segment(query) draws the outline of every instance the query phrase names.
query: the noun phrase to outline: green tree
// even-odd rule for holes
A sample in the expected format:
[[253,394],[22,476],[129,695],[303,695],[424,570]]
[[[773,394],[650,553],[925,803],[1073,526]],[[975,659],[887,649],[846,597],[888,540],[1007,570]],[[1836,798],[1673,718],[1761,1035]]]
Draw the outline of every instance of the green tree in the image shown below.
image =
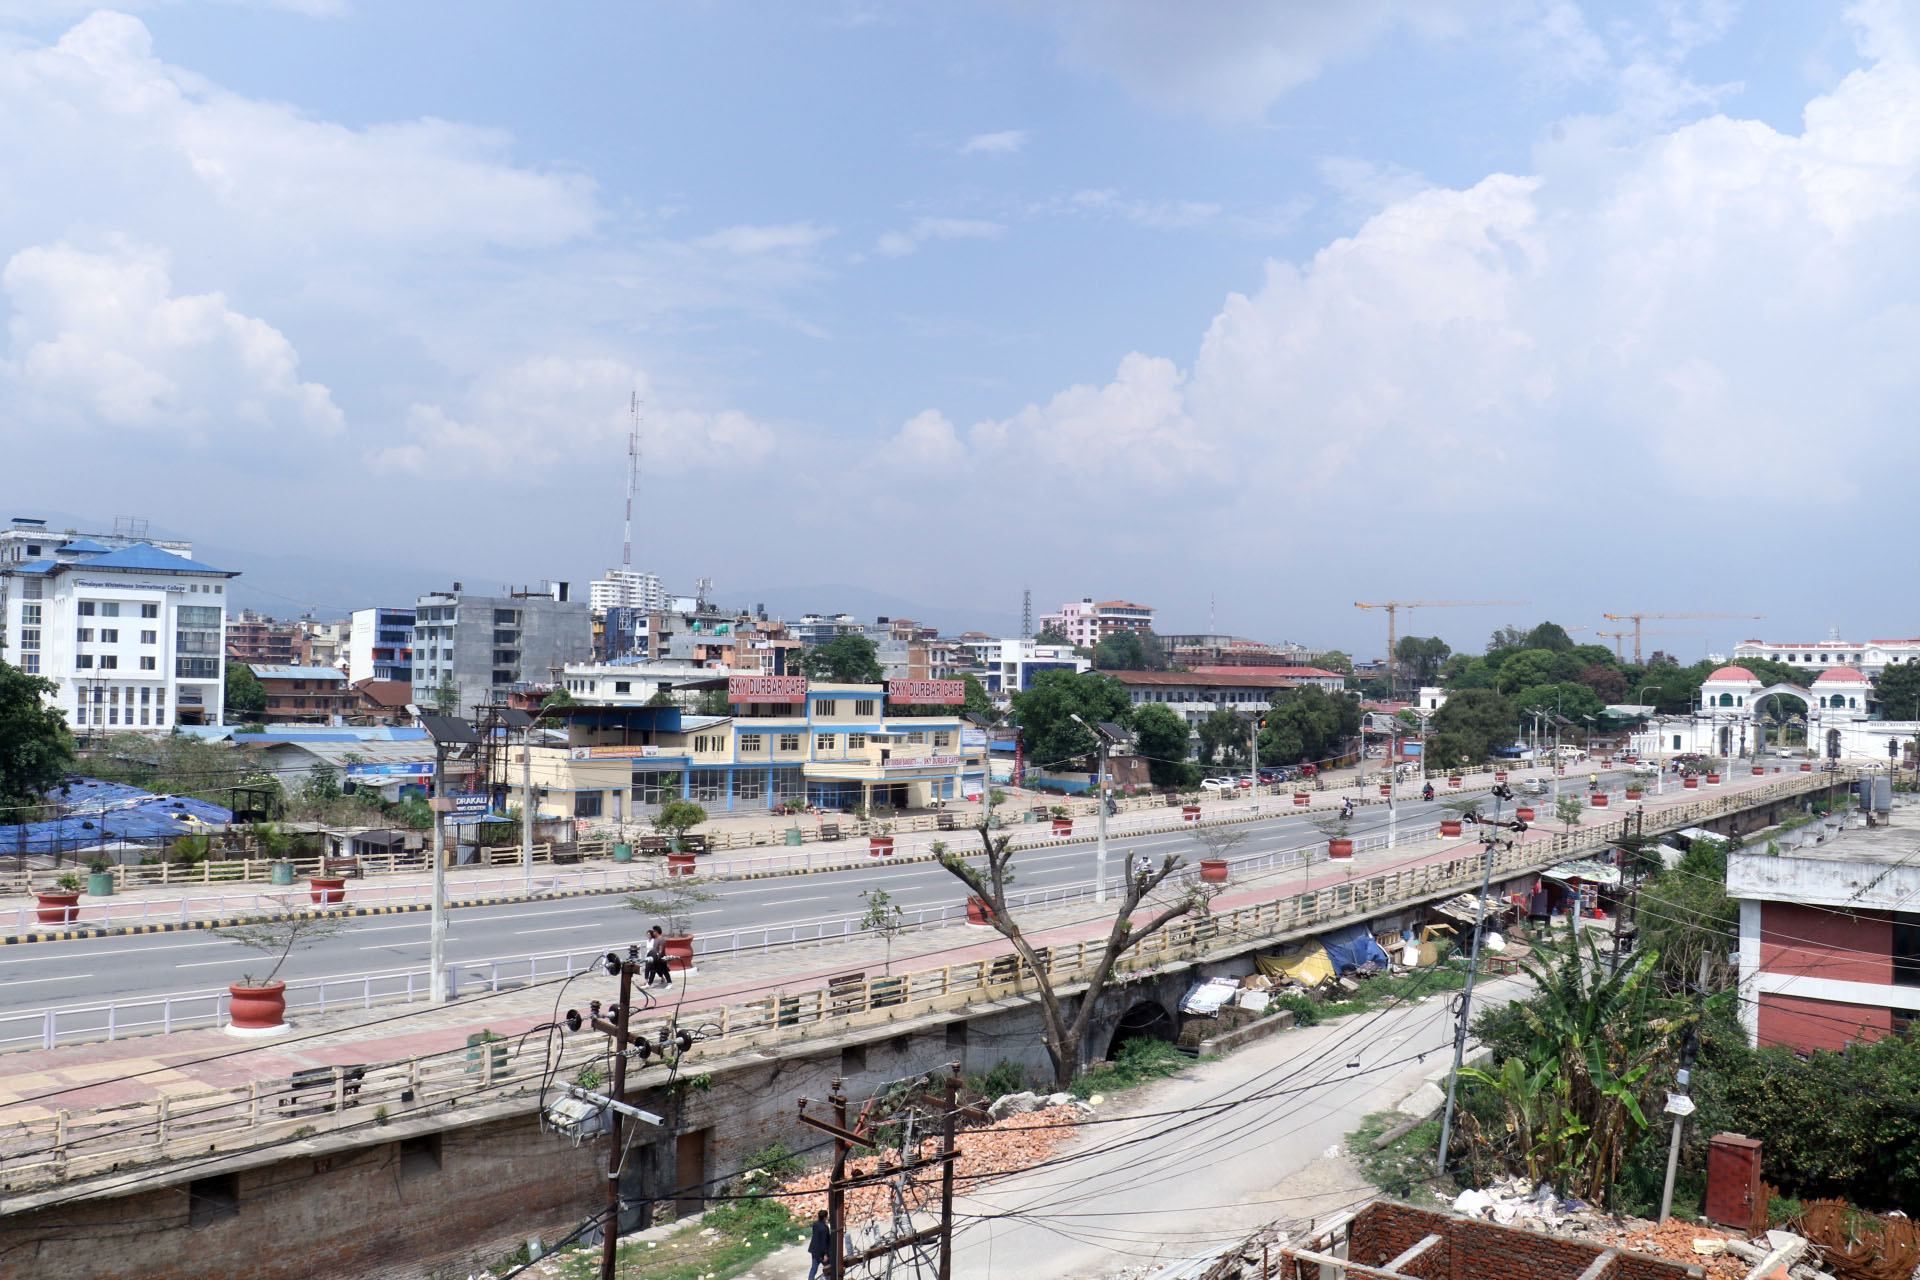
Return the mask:
[[552,707],[563,707],[577,705],[578,701],[565,686],[557,686],[544,696],[541,702],[542,709]]
[[58,689],[51,680],[28,674],[0,659],[0,806],[5,806],[0,822],[14,823],[30,815],[24,807],[36,804],[42,794],[57,785],[74,760],[74,743],[62,713],[42,701]]
[[1070,646],[1071,642],[1065,634],[1055,629],[1045,629],[1033,638],[1037,644],[1060,646]]
[[1497,747],[1508,745],[1515,740],[1517,720],[1513,704],[1505,696],[1490,690],[1465,690],[1451,693],[1446,702],[1432,717],[1429,745],[1432,764],[1440,768],[1479,763],[1491,757]]
[[700,690],[694,702],[693,714],[709,716],[725,716],[731,714],[732,708],[727,690],[721,689]]
[[1726,957],[1737,947],[1739,904],[1724,892],[1728,846],[1723,842],[1702,838],[1691,841],[1687,852],[1673,871],[1660,873],[1641,886],[1637,916],[1641,922],[1643,945],[1659,952],[1660,974],[1668,989],[1681,991],[1698,982],[1701,959],[1707,959],[1709,989],[1725,986],[1732,974]]
[[1218,765],[1229,768],[1239,768],[1245,766],[1248,726],[1244,718],[1232,710],[1221,709],[1211,713],[1197,725],[1200,761],[1209,766]]
[[694,827],[706,821],[708,817],[706,810],[700,805],[691,801],[677,799],[666,802],[653,817],[652,824],[655,829],[670,836],[676,842]]
[[1567,734],[1577,735],[1584,732],[1583,716],[1600,716],[1605,705],[1597,694],[1585,684],[1573,682],[1527,686],[1513,695],[1512,704],[1517,710],[1524,711],[1538,708],[1557,713],[1574,722],[1575,729],[1567,730]]
[[1070,718],[1074,712],[1091,725],[1107,720],[1125,726],[1130,722],[1132,706],[1125,687],[1111,677],[1094,672],[1047,670],[1035,674],[1031,688],[1012,695],[1012,712],[1023,733],[1026,758],[1036,767],[1053,767],[1093,753],[1097,746],[1091,734]]
[[877,648],[873,641],[861,634],[845,633],[825,643],[806,648],[801,659],[802,671],[810,680],[847,684],[879,684],[883,679],[883,671],[877,659]]
[[[432,704],[436,712],[443,715],[456,715],[459,708],[459,690],[452,676],[445,676],[435,690],[432,699]],[[555,690],[555,694],[565,694],[565,690]],[[550,699],[555,695],[549,695]]]
[[1574,646],[1569,652],[1583,667],[1600,666],[1618,669],[1621,665],[1613,651],[1602,645],[1584,644]]
[[1573,642],[1564,628],[1550,621],[1543,621],[1528,632],[1521,648],[1530,650],[1541,649],[1557,652],[1570,652],[1574,647]]
[[1787,684],[1805,688],[1810,684],[1810,674],[1802,668],[1765,659],[1739,659],[1737,664],[1749,670],[1766,686]]
[[1877,714],[1880,719],[1903,720],[1920,719],[1920,663],[1888,664],[1873,680],[1873,700],[1877,705]]
[[1510,625],[1498,628],[1490,635],[1487,647],[1487,656],[1491,657],[1499,651],[1523,649],[1527,647],[1526,640],[1528,633]]
[[1395,652],[1402,677],[1421,685],[1431,684],[1452,652],[1450,646],[1439,637],[1420,637],[1410,635],[1399,638]]
[[1329,650],[1314,656],[1312,665],[1327,671],[1350,676],[1354,673],[1354,664],[1349,654],[1338,650]]
[[907,928],[903,910],[884,889],[872,888],[861,892],[859,896],[867,905],[860,923],[861,930],[877,933],[884,938],[886,948],[884,973],[889,974],[892,940]]
[[1500,666],[1497,679],[1498,690],[1509,693],[1533,685],[1574,681],[1582,668],[1580,662],[1568,652],[1543,649],[1526,649],[1507,652]]
[[1168,665],[1166,651],[1158,637],[1149,632],[1118,631],[1106,636],[1095,646],[1093,660],[1098,670],[1164,670]]
[[[1582,670],[1576,678],[1578,682],[1590,690],[1604,705],[1625,704],[1628,694],[1627,680],[1623,673],[1610,665],[1591,665]],[[1522,705],[1527,705],[1526,700],[1521,698]]]
[[1182,717],[1165,704],[1147,703],[1135,709],[1132,719],[1135,749],[1147,762],[1150,779],[1155,786],[1168,787],[1188,784],[1194,771],[1189,759],[1191,752],[1191,730]]
[[267,697],[264,687],[250,666],[242,662],[227,660],[225,664],[225,708],[230,715],[260,715],[266,711]]
[[1332,693],[1311,684],[1273,694],[1258,738],[1261,765],[1286,765],[1323,760],[1335,754],[1343,741],[1358,732],[1362,715],[1357,699],[1343,693]]

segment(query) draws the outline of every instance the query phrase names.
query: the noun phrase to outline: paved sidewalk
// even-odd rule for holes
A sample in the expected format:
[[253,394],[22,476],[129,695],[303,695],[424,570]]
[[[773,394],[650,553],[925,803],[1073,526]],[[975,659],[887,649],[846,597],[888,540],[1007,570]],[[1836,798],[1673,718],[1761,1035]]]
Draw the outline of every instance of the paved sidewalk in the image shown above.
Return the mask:
[[[172,885],[132,887],[105,898],[82,898],[77,919],[67,924],[41,922],[32,895],[0,896],[0,944],[132,932],[214,927],[310,908],[314,903],[304,879],[288,887],[237,881],[190,887]],[[536,861],[529,875],[516,866],[450,867],[445,875],[449,902],[458,905],[599,893],[629,892],[656,884],[664,872],[663,860],[647,857],[625,865],[608,858],[565,867]],[[729,879],[842,870],[875,862],[866,836],[751,854],[727,852],[701,856],[698,869],[703,877]],[[1324,812],[1350,797],[1363,804],[1381,804],[1377,781],[1313,792],[1305,809],[1292,804],[1290,786],[1275,793],[1200,802],[1201,822]],[[349,880],[341,907],[349,913],[370,914],[427,909],[431,896],[431,870],[423,869]],[[957,851],[968,851],[978,836],[964,826],[958,830],[907,833],[895,837],[893,862],[930,858],[939,841]],[[1157,804],[1108,817],[1109,837],[1120,838],[1179,823],[1179,809]],[[1051,839],[1046,824],[1019,820],[1021,815],[1049,798],[1024,795],[995,809],[1019,845]],[[1074,818],[1071,841],[1092,841],[1098,818],[1084,815]],[[1491,775],[1476,775],[1454,794],[1470,794],[1493,786]],[[1418,800],[1418,781],[1397,784],[1401,801]],[[1510,781],[1545,775],[1546,770],[1514,770]]]
[[[220,1031],[191,1031],[0,1057],[0,1119],[23,1120],[49,1114],[279,1078],[313,1067],[390,1061],[461,1048],[469,1035],[485,1029],[514,1038],[549,1021],[553,1011],[613,997],[615,981],[599,972],[542,987],[466,997],[444,1006],[414,1005],[301,1018],[287,1036],[264,1042],[239,1041]],[[660,1001],[686,1015],[723,1002],[764,998],[777,992],[818,989],[831,977],[857,971],[871,976],[883,963],[883,941],[857,938],[702,960],[701,970]],[[1358,854],[1350,864],[1315,863],[1241,877],[1211,905],[1217,913],[1457,857],[1480,846],[1472,839],[1420,842]],[[956,925],[909,934],[894,942],[893,971],[963,963],[1007,953],[1007,942],[986,928]],[[1104,910],[1082,903],[1026,913],[1026,930],[1038,945],[1058,945],[1105,934]],[[1644,803],[1649,814],[1720,794],[1750,790],[1785,778],[1768,773],[1690,792],[1674,787]],[[1546,843],[1566,829],[1551,824],[1532,827],[1523,840]],[[20,1103],[56,1089],[54,1097]]]

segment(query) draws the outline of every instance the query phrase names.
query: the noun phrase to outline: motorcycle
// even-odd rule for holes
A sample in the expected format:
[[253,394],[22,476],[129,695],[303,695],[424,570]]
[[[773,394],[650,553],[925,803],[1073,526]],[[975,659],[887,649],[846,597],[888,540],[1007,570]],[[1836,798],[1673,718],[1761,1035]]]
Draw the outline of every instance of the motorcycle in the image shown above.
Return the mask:
[[1430,802],[1434,799],[1434,789],[1431,784],[1427,784],[1423,789],[1422,794],[1423,801]]

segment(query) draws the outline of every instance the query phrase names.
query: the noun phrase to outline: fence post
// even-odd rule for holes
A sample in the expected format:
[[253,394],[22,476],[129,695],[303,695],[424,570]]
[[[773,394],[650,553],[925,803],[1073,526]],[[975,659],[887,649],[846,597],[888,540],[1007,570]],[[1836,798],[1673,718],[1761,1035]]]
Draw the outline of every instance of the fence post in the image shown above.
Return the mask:
[[43,1049],[52,1050],[57,1044],[57,1014],[55,1010],[49,1009],[44,1012],[43,1043]]

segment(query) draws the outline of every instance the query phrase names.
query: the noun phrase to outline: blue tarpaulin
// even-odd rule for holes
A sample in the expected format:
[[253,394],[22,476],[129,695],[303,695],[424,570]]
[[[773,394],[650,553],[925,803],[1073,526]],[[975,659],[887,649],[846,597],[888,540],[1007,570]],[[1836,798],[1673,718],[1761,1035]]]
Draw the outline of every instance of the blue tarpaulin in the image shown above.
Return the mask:
[[1344,929],[1319,935],[1318,941],[1325,949],[1337,973],[1347,973],[1371,962],[1385,970],[1390,964],[1389,957],[1373,938],[1364,924],[1356,924]]
[[44,803],[63,807],[68,815],[58,820],[13,826],[0,826],[0,854],[56,854],[114,843],[165,844],[182,835],[204,832],[210,826],[224,826],[233,820],[230,809],[187,797],[157,795],[132,786],[78,777],[43,797]]

